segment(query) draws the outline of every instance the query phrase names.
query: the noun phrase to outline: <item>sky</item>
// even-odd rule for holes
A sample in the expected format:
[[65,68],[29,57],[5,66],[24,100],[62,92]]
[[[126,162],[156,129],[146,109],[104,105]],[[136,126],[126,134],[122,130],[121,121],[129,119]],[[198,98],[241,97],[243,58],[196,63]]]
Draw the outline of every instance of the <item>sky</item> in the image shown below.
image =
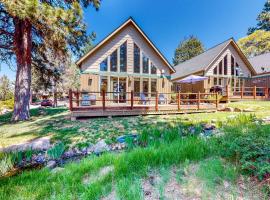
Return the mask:
[[[134,19],[157,47],[171,63],[176,48],[181,40],[190,35],[196,35],[203,43],[205,48],[207,49],[232,37],[237,41],[240,38],[245,36],[249,27],[256,25],[256,20],[257,16],[261,11],[266,0],[167,0],[163,1],[159,0],[102,0],[100,9],[97,11],[91,7],[84,10],[84,17],[89,33],[95,32],[97,36],[94,44],[98,43],[130,17],[133,17]],[[10,79],[15,80],[15,65],[11,69],[1,63],[0,70],[0,76],[6,74]]]

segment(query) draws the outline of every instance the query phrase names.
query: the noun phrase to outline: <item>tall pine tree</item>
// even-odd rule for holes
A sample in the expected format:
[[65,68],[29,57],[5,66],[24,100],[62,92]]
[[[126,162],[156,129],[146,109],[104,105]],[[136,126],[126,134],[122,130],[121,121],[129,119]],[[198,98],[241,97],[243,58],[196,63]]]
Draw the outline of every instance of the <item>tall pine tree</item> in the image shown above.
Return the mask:
[[82,7],[87,7],[91,5],[98,9],[100,4],[100,0],[1,0],[0,5],[0,60],[3,62],[9,62],[12,60],[16,62],[17,68],[16,72],[14,109],[12,121],[26,120],[30,118],[29,111],[30,90],[31,82],[31,68],[33,65],[38,67],[53,60],[60,60],[64,61],[68,56],[70,52],[78,56],[81,52],[81,47],[89,42],[89,38],[86,32],[86,26],[83,20]]
[[270,0],[267,0],[262,11],[258,16],[257,18],[257,22],[258,22],[256,27],[249,28],[248,32],[248,36],[249,35],[253,33],[257,30],[259,30],[270,31]]

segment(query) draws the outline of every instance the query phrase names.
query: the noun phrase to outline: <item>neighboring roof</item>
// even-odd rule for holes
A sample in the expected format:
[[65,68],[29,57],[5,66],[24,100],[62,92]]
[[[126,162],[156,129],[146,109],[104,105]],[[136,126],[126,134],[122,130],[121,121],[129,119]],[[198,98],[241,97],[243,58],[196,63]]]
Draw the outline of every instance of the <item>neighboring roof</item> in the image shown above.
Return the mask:
[[256,72],[257,73],[259,74],[264,73],[270,72],[270,52],[268,53],[267,53],[257,56],[254,57],[249,59],[249,61],[252,65]]
[[175,66],[174,67],[176,71],[177,72],[172,75],[172,80],[181,78],[191,74],[207,70],[207,69],[216,59],[223,51],[229,44],[232,44],[235,48],[243,60],[252,72],[255,74],[255,71],[249,62],[240,49],[236,43],[233,38],[231,38],[211,48],[199,55],[191,59],[179,64]]
[[154,50],[167,65],[171,70],[173,72],[175,72],[175,70],[165,57],[158,49],[145,33],[142,30],[137,24],[131,16],[129,19],[125,21],[122,25],[117,28],[110,34],[87,53],[79,59],[76,63],[78,65],[79,65],[88,57],[94,52],[98,49],[104,44],[111,38],[114,36],[126,26],[130,24],[132,24],[136,29],[145,39]]

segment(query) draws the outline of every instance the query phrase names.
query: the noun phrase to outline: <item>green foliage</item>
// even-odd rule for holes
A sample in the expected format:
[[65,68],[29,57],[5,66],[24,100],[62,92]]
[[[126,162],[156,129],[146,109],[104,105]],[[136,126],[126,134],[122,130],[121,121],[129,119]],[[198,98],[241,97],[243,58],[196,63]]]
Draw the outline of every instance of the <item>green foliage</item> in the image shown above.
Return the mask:
[[248,57],[251,57],[259,55],[266,53],[270,51],[270,31],[258,30],[253,33],[252,34],[240,39],[238,42],[239,45],[244,54]]
[[0,101],[0,110],[5,109],[3,108],[9,109],[13,109],[14,107],[14,100],[12,97],[11,99],[3,101]]
[[0,153],[0,177],[4,175],[10,170],[13,168],[14,162],[13,164],[13,159],[11,154],[4,153]]
[[249,27],[248,34],[249,35],[253,33],[257,30],[259,30],[270,31],[270,0],[266,0],[266,4],[265,2],[264,7],[262,11],[258,16],[257,18],[257,22],[258,22],[256,27],[250,28]]
[[224,157],[239,163],[243,172],[251,176],[254,176],[261,180],[268,177],[270,173],[270,162],[269,164],[270,156],[270,144],[269,125],[262,125],[260,121],[256,120],[255,116],[249,115],[251,116],[241,115],[234,119],[229,120],[228,124],[224,128],[225,134],[221,141],[223,149],[221,152]]
[[202,43],[197,37],[193,36],[188,36],[190,37],[186,38],[182,41],[180,43],[175,51],[173,61],[174,65],[176,65],[192,58],[204,52],[204,48]]
[[5,101],[9,100],[13,98],[13,93],[12,84],[11,82],[6,75],[0,77],[0,101]]
[[53,147],[48,150],[47,149],[47,154],[50,159],[59,159],[62,155],[63,154],[65,149],[65,145],[61,142],[57,144],[53,146]]

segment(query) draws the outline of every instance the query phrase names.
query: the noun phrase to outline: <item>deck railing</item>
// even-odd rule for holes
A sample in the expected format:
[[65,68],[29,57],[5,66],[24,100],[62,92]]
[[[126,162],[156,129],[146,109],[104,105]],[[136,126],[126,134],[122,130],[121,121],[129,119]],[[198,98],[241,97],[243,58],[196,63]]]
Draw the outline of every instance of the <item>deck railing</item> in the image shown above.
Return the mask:
[[174,93],[161,93],[157,92],[153,93],[136,93],[132,91],[130,92],[109,92],[103,91],[99,92],[95,91],[88,92],[82,91],[75,91],[69,90],[69,106],[71,111],[76,110],[94,110],[99,109],[103,110],[112,109],[122,110],[145,109],[157,111],[167,109],[173,110],[194,109],[198,110],[211,108],[212,109],[217,109],[219,102],[219,95],[216,93],[180,93],[182,92]]
[[257,86],[249,87],[245,87],[245,86],[233,88],[230,89],[227,85],[226,87],[227,95],[228,98],[232,98],[237,97],[241,99],[261,99],[263,98],[268,99],[269,97],[269,88],[265,87],[255,87]]

